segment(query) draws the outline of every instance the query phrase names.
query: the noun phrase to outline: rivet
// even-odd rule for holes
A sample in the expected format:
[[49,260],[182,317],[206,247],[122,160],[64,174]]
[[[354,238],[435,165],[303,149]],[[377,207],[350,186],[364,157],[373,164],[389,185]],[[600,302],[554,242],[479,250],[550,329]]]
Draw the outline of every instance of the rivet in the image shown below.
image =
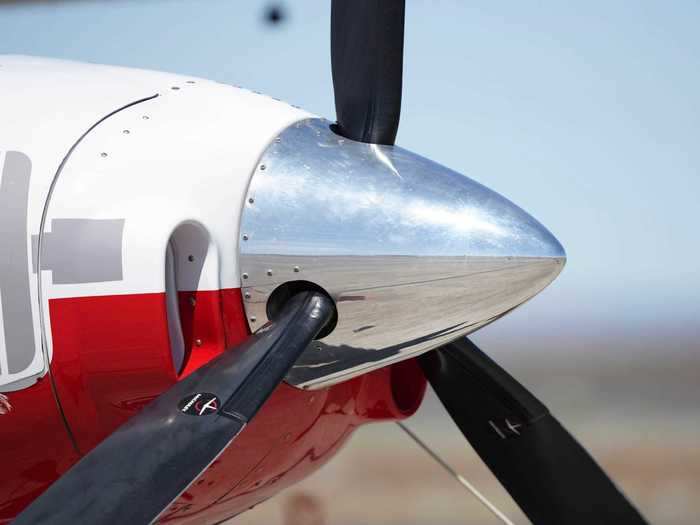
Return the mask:
[[197,347],[201,347],[202,345],[203,344],[201,339],[197,339],[195,340],[195,344]]
[[245,292],[244,297],[245,299],[249,299],[251,298],[251,294],[249,292]]
[[272,269],[268,269],[266,273],[267,273],[268,276],[272,276],[273,274],[273,273]]
[[105,158],[109,155],[105,152],[102,152],[101,155],[101,157]]
[[192,80],[187,80],[186,83],[191,84],[195,84],[196,82]]
[[319,345],[317,345],[316,348],[317,351],[322,351],[323,349],[323,347]]
[[242,238],[245,242],[246,241],[249,239],[249,236],[246,234],[243,234]]
[[190,255],[189,254],[188,259],[189,262],[193,262],[195,259],[196,258],[192,255]]
[[260,170],[263,171],[266,169],[266,165],[265,164],[261,164],[260,166]]
[[254,203],[254,198],[250,197],[248,200],[249,203],[252,204]]
[[249,275],[247,273],[243,273],[242,276],[243,279],[248,279]]
[[143,115],[142,118],[144,120],[149,120],[150,117],[147,115]]
[[123,129],[123,134],[130,134],[130,130],[126,129],[124,131]]
[[250,319],[251,322],[254,323],[258,320],[257,319],[256,316],[251,316]]
[[300,267],[298,266],[294,266],[293,270],[295,273],[299,273],[300,271]]
[[172,90],[180,90],[180,87],[176,86],[172,86],[171,89]]

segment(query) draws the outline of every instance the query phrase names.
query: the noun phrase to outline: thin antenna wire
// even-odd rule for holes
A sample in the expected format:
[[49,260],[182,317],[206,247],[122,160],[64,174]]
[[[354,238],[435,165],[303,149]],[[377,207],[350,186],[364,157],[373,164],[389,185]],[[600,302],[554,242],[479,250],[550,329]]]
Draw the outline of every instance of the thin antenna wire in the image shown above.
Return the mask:
[[484,496],[467,480],[457,472],[444,460],[425,443],[410,429],[406,425],[401,422],[396,422],[398,426],[430,456],[448,472],[453,477],[462,485],[505,525],[514,525],[512,521],[507,517]]

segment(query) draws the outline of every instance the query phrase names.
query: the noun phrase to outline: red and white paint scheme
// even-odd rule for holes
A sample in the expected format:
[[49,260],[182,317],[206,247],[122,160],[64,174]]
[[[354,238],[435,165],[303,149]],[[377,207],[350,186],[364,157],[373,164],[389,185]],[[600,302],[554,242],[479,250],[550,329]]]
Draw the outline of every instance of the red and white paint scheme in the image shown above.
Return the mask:
[[[0,293],[3,299],[0,329],[0,444],[3,474],[0,480],[0,523],[9,522],[86,452],[174,382],[249,335],[242,303],[238,251],[240,214],[249,182],[264,149],[286,128],[310,115],[278,100],[242,89],[195,78],[121,68],[17,56],[0,56],[0,162],[3,190],[13,209],[3,211]],[[357,426],[370,421],[400,419],[415,411],[421,400],[426,380],[411,361],[309,393],[283,383],[244,434],[177,500],[162,521],[212,523],[241,512],[309,474],[332,456]],[[6,249],[21,234],[26,254]],[[8,299],[26,293],[28,308],[19,308]],[[8,334],[24,344],[9,349]],[[27,263],[17,271],[16,258]]]

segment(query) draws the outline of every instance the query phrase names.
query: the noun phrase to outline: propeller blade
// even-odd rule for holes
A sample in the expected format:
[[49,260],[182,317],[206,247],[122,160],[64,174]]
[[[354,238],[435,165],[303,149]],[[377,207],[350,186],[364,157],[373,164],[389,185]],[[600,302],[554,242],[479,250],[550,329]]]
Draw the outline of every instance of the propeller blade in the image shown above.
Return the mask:
[[405,0],[333,0],[331,12],[331,58],[337,120],[337,132],[341,135],[360,142],[392,145],[395,141],[400,116],[402,83]]
[[335,311],[332,301],[318,292],[303,292],[289,299],[277,318],[237,348],[230,349],[169,389],[113,433],[69,470],[19,516],[14,523],[65,525],[79,523],[103,524],[124,523],[140,524],[153,522],[223,451],[243,429],[276,388],[301,353],[331,319]]
[[647,523],[595,461],[549,412],[540,401],[470,341],[464,338],[418,358],[423,371],[450,415],[475,450],[531,521],[537,525],[587,525],[594,524],[636,525]]

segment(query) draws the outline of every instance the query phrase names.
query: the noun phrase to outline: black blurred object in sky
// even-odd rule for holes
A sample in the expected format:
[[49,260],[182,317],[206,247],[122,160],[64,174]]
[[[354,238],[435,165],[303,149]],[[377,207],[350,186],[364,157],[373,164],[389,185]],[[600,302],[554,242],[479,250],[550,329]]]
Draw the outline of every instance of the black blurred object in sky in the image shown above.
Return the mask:
[[287,12],[283,5],[278,3],[273,3],[266,6],[264,13],[264,21],[267,25],[272,26],[279,26],[286,21],[287,17]]

